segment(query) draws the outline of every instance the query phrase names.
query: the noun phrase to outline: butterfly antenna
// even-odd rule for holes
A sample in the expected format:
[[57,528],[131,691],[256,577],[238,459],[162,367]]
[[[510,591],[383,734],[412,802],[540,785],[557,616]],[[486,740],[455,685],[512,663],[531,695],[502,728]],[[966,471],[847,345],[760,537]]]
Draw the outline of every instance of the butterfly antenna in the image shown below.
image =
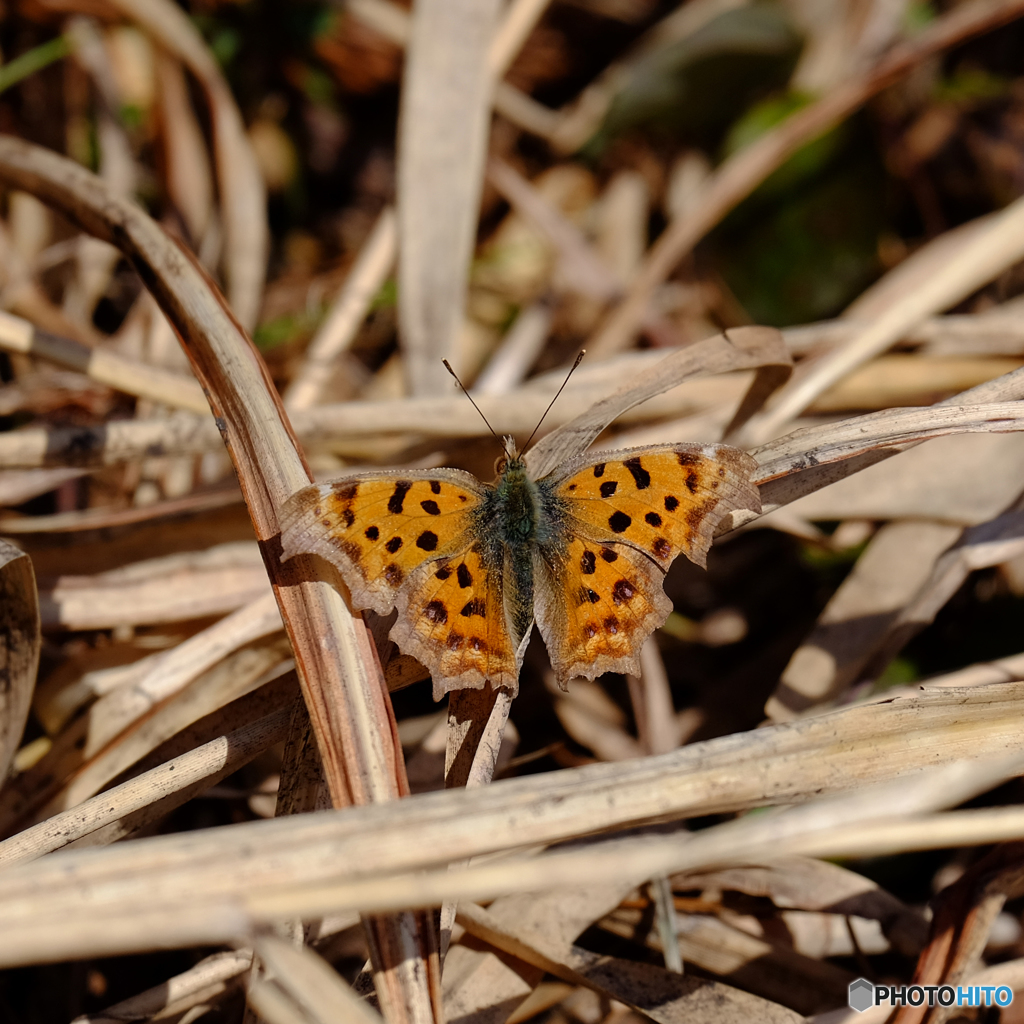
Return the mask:
[[567,384],[572,375],[580,364],[586,353],[586,349],[582,349],[577,356],[565,379],[546,409],[537,424],[523,448],[524,452],[528,449],[530,444],[540,428],[541,425]]
[[453,369],[447,359],[443,359],[442,363],[481,417],[488,429],[495,438],[505,448],[504,441],[497,434],[477,404],[468,390]]

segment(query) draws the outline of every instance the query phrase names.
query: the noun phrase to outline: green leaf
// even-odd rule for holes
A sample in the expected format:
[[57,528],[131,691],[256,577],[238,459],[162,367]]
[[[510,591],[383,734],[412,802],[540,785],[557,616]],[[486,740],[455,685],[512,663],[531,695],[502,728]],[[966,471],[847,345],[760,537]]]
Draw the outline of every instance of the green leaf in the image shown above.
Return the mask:
[[24,53],[0,68],[0,93],[10,87],[49,65],[67,56],[71,51],[71,44],[65,36],[59,36]]

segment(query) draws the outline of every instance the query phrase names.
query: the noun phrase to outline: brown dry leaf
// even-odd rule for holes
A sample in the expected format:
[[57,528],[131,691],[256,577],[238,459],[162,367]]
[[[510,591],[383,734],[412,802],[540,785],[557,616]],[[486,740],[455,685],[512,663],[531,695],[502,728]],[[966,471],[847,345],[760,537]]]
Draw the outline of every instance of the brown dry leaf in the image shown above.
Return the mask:
[[960,532],[956,526],[930,521],[898,520],[882,526],[822,612],[813,631],[794,653],[764,711],[772,721],[785,721],[841,693],[861,678],[861,672],[891,626],[925,581],[939,556],[955,542]]
[[[804,1014],[816,1012],[841,1002],[854,975],[833,964],[805,956],[790,948],[772,943],[710,915],[680,914],[675,917],[679,950],[685,962],[757,996]],[[621,908],[602,920],[602,929],[626,939],[639,940],[660,952],[662,948],[658,932],[649,930],[641,909]]]
[[0,663],[4,667],[0,679],[0,780],[5,778],[17,751],[28,716],[35,686],[41,648],[40,616],[36,585],[31,559],[8,541],[0,540]]
[[761,1020],[780,1022],[798,1021],[801,1017],[784,1007],[714,981],[684,976],[649,965],[595,954],[573,944],[574,938],[585,926],[618,903],[631,887],[626,885],[610,885],[549,894],[502,897],[485,910],[475,905],[466,906],[459,920],[475,936],[506,952],[568,981],[583,985],[634,1007],[661,1024],[694,1021],[716,1024],[747,1019],[752,1015]]
[[905,955],[917,955],[926,940],[927,924],[921,913],[903,903],[872,880],[840,865],[803,857],[773,858],[737,867],[688,873],[673,877],[673,886],[678,890],[705,888],[736,891],[755,896],[767,897],[778,907],[809,911],[822,911],[878,921],[894,946]]

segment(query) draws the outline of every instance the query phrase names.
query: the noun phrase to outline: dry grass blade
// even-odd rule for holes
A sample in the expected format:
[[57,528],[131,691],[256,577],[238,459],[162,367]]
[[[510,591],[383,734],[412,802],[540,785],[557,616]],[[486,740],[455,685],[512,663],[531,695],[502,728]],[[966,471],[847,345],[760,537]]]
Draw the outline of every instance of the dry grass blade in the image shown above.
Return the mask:
[[359,1024],[380,1024],[381,1018],[341,980],[332,968],[315,953],[307,947],[293,945],[272,934],[254,936],[253,948],[260,957],[269,973],[269,980],[260,982],[260,986],[275,985],[286,993],[291,1000],[315,1021],[325,1024],[343,1020]]
[[[273,602],[258,549],[251,543],[235,542],[185,556],[169,556],[91,576],[62,576],[41,588],[42,627],[49,629],[104,629],[118,626],[177,621],[232,612],[264,597]],[[265,617],[266,599],[254,618]],[[276,606],[269,609],[276,615]]]
[[[31,824],[76,805],[90,797],[153,750],[183,730],[253,691],[271,704],[270,711],[292,687],[286,644],[278,637],[248,645],[198,677],[190,685],[156,706],[149,714],[91,730],[99,735],[90,735],[91,714],[70,724],[40,761],[13,781],[0,798],[4,832]],[[130,686],[114,692],[98,705],[114,703]],[[93,707],[96,719],[106,724]]]
[[[586,449],[608,424],[628,410],[694,376],[750,368],[762,368],[778,382],[777,370],[786,373],[791,361],[780,334],[770,328],[741,328],[677,351],[635,377],[613,394],[597,402],[585,412],[542,438],[528,453],[525,459],[535,479],[545,476],[564,460]],[[756,379],[753,388],[760,388]]]
[[205,999],[226,990],[227,985],[250,967],[252,959],[251,950],[234,950],[213,954],[182,974],[178,975],[155,987],[107,1008],[99,1013],[77,1017],[71,1024],[122,1024],[126,1021],[173,1015],[184,1012]]
[[931,622],[973,571],[1002,564],[1024,552],[1024,517],[1018,500],[1014,507],[992,521],[965,530],[956,542],[934,562],[927,577],[921,581],[896,618],[890,622],[874,648],[869,648],[870,659],[863,668],[862,680],[875,679],[911,638]]
[[40,615],[33,568],[30,558],[9,542],[0,540],[0,663],[3,667],[0,673],[0,779],[5,778],[18,747],[29,714],[41,649]]
[[209,406],[200,386],[194,379],[133,360],[103,349],[92,349],[76,341],[59,337],[37,329],[24,319],[0,312],[0,349],[35,356],[85,374],[97,382],[127,393],[200,414],[208,414]]
[[[1012,432],[1024,429],[1024,405],[1020,402],[998,402],[984,405],[938,406],[922,410],[914,409],[892,410],[816,427],[802,428],[752,451],[760,466],[755,478],[762,488],[763,505],[765,513],[785,504],[806,492],[800,485],[799,474],[831,463],[855,459],[859,456],[874,454],[875,449],[907,445],[947,434],[979,432]],[[742,514],[733,514],[733,524],[737,526]],[[819,477],[811,487],[826,485]]]
[[70,809],[16,834],[0,843],[0,865],[10,865],[27,861],[62,848],[128,815],[158,803],[161,815],[237,770],[258,754],[283,739],[291,716],[291,707],[286,707],[281,710],[198,747]]
[[607,300],[619,294],[623,285],[589,244],[584,234],[518,172],[504,161],[491,159],[487,171],[489,180],[518,212],[543,235],[558,254],[560,276],[566,287],[599,301]]
[[190,413],[177,413],[166,419],[154,420],[121,420],[97,427],[28,428],[4,433],[0,438],[0,467],[64,467],[77,464],[84,468],[135,460],[145,455],[199,454],[217,450],[223,443],[217,427],[209,416],[200,417]]
[[532,30],[540,19],[551,0],[515,0],[502,15],[501,21],[490,44],[488,55],[488,66],[493,76],[498,79],[505,75]]
[[265,188],[236,103],[215,59],[196,28],[181,9],[166,0],[113,0],[112,6],[153,35],[160,45],[184,64],[202,85],[209,105],[214,139],[216,171],[225,238],[224,259],[231,310],[246,329],[251,329],[256,322],[262,295],[269,247]]
[[781,428],[804,410],[820,395],[854,369],[883,351],[928,316],[958,303],[1024,256],[1024,200],[1017,200],[971,238],[928,279],[902,297],[865,329],[840,348],[824,357],[779,395],[770,409],[748,425],[745,433],[752,443],[763,442],[777,435]]
[[[389,701],[370,636],[330,584],[316,580],[307,559],[294,560],[286,569],[279,562],[277,511],[289,495],[310,479],[263,363],[196,265],[139,208],[113,199],[92,174],[66,160],[6,136],[0,140],[0,176],[50,202],[99,237],[118,242],[138,270],[180,336],[219,421],[242,486],[257,535],[265,547],[265,561],[293,647],[334,802],[339,805],[392,799],[402,793],[401,750],[396,750]],[[417,958],[404,959],[405,966],[376,958],[382,1001],[397,1019],[420,1019],[419,1013],[433,1004],[430,993],[438,984],[429,967],[430,953],[419,934],[420,925],[408,916],[378,926],[378,944],[392,926],[397,949],[410,940],[428,963],[416,977]]]
[[[508,861],[449,873],[447,864],[483,853],[532,845],[655,820],[724,812],[770,803],[794,803],[895,779],[896,792],[884,806],[863,794],[863,812],[877,818],[879,805],[898,815],[920,797],[911,784],[922,768],[943,764],[965,773],[971,786],[983,786],[972,767],[985,758],[1020,749],[1017,707],[1024,684],[1014,683],[964,690],[933,691],[914,698],[862,707],[690,746],[661,757],[563,771],[335,813],[324,813],[125,844],[86,858],[72,850],[0,873],[0,963],[149,948],[154,941],[182,944],[225,941],[239,928],[241,905],[263,920],[321,916],[329,907],[400,906],[561,885],[553,876],[518,860],[514,877]],[[991,840],[1019,834],[1022,815],[1014,809],[990,817],[984,829],[967,819],[944,833],[932,819],[886,826],[889,832],[869,837],[856,825],[820,846],[795,846],[787,852],[830,856],[865,849],[892,849],[912,835],[917,844]],[[681,859],[690,847],[675,845],[653,858],[655,837],[646,837],[621,854],[609,851],[600,876],[617,882],[710,863]],[[959,784],[945,777],[925,792],[935,799],[955,802]],[[589,866],[565,861],[565,879],[598,879]],[[782,838],[770,824],[749,848],[755,853]],[[841,802],[829,819],[837,829],[851,807]],[[764,816],[752,816],[735,824],[756,823]],[[716,857],[731,849],[725,837]]]
[[180,63],[162,53],[157,56],[156,74],[158,79],[163,131],[166,137],[167,180],[168,192],[176,208],[180,212],[193,242],[199,244],[204,240],[213,212],[213,179],[204,138],[189,98],[186,79]]
[[394,211],[389,207],[382,212],[349,274],[344,286],[307,349],[304,363],[283,397],[289,410],[305,409],[317,404],[337,359],[351,344],[371,304],[394,265],[397,248],[397,228]]
[[800,854],[822,857],[862,856],[904,849],[935,849],[955,837],[954,845],[981,844],[1019,836],[1024,826],[1024,813],[1017,807],[981,812],[965,811],[930,817],[926,812],[957,804],[1024,771],[1024,756],[1018,751],[1015,756],[968,763],[962,762],[926,770],[911,778],[864,787],[853,793],[814,801],[770,815],[749,816],[705,830],[700,833],[595,842],[590,848],[550,853],[448,871],[427,871],[288,889],[252,896],[245,901],[257,920],[274,920],[294,911],[306,917],[329,905],[333,910],[435,904],[444,899],[488,899],[499,893],[540,891],[556,887],[608,883],[627,878],[637,883],[660,874],[713,865],[741,863],[767,847],[783,855]]
[[461,326],[482,182],[490,112],[488,52],[499,8],[497,0],[424,0],[414,8],[412,30],[403,83],[399,135],[398,200],[399,268],[399,317],[409,392],[419,395],[440,394],[448,379],[440,360],[454,358],[457,334]]
[[653,52],[691,36],[720,15],[745,4],[747,0],[692,0],[677,8],[646,32],[624,57],[611,64],[569,104],[556,115],[549,130],[542,133],[563,153],[573,153],[580,149],[599,128],[617,93],[629,79],[639,61]]
[[866,73],[846,82],[816,102],[799,111],[724,162],[710,180],[690,214],[672,221],[651,249],[631,285],[630,292],[587,346],[600,357],[626,347],[640,324],[654,290],[671,274],[684,255],[733,208],[803,145],[815,139],[927,58],[964,40],[1019,17],[1024,7],[1020,0],[983,0],[968,7],[961,7],[939,19],[912,40],[895,48]]
[[[932,923],[930,941],[921,954],[913,978],[915,984],[961,984],[965,976],[976,972],[993,924],[1007,900],[1016,898],[1024,889],[1024,871],[1022,867],[1023,843],[1013,842],[1001,845],[974,864],[953,884],[938,894]],[[895,1012],[894,1022],[899,1024],[942,1023],[954,1014],[941,1007],[910,1007],[905,1005]]]

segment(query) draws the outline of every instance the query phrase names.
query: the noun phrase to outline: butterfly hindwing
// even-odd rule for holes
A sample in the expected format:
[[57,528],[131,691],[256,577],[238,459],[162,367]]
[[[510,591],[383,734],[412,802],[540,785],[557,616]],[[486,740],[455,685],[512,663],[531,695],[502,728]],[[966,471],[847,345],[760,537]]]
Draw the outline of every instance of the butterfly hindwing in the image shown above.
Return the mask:
[[726,445],[678,444],[589,454],[567,463],[540,483],[550,488],[566,509],[569,530],[593,540],[623,542],[645,553],[665,570],[681,552],[703,567],[718,523],[727,513],[736,509],[760,509],[759,492],[749,479],[757,464],[750,455]]
[[355,606],[386,614],[394,607],[396,596],[419,566],[469,547],[473,510],[480,504],[483,488],[472,475],[454,469],[356,476],[304,488],[290,497],[282,513],[282,559],[306,552],[318,554],[337,566],[350,590]]
[[572,535],[563,543],[539,547],[535,559],[535,609],[537,624],[546,645],[557,681],[563,688],[572,677],[594,678],[608,671],[639,673],[637,657],[644,640],[665,621],[672,607],[662,588],[664,572],[654,561],[627,544],[615,542],[597,543]]
[[415,570],[397,600],[399,615],[390,635],[404,653],[410,654],[430,669],[435,681],[435,699],[439,699],[446,689],[479,688],[488,680],[493,685],[517,689],[519,662],[518,639],[511,636],[503,599],[503,566],[492,564],[483,545],[474,542],[469,548],[450,557],[428,563]]

